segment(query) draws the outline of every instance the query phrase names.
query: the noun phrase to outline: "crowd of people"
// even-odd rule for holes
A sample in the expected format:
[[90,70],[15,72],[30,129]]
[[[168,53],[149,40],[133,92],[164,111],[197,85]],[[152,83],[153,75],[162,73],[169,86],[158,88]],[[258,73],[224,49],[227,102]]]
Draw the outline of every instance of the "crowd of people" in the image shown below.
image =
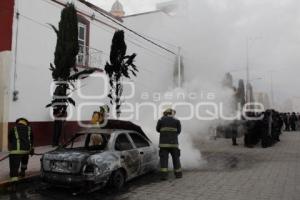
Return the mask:
[[261,147],[266,148],[272,146],[276,143],[280,141],[280,136],[283,130],[290,131],[296,131],[298,122],[300,121],[300,116],[294,112],[292,113],[280,113],[274,110],[266,110],[265,112],[259,113],[250,113],[246,114],[250,117],[248,120],[245,120],[245,126],[246,130],[244,138],[244,142],[245,146],[251,148],[260,143],[261,141]]

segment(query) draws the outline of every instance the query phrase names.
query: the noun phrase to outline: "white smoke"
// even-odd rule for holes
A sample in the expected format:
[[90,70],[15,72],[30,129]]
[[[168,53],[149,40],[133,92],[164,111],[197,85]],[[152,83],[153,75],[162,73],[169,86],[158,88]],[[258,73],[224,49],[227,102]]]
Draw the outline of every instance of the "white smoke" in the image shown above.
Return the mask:
[[[179,144],[181,151],[181,158],[183,169],[197,169],[205,162],[198,147],[194,143],[200,139],[209,139],[213,134],[211,130],[221,124],[228,123],[213,116],[220,117],[221,113],[226,116],[232,115],[234,108],[232,104],[233,100],[233,90],[222,88],[222,80],[225,73],[224,64],[227,65],[233,61],[227,58],[230,52],[224,51],[224,48],[231,45],[232,40],[224,40],[223,35],[229,36],[229,27],[219,26],[222,22],[227,23],[226,19],[221,18],[220,13],[223,8],[221,4],[216,11],[209,0],[201,1],[189,0],[181,6],[184,10],[174,17],[166,25],[166,29],[169,29],[170,34],[167,39],[172,43],[176,44],[182,48],[182,59],[184,64],[185,82],[181,88],[170,89],[161,93],[159,101],[152,100],[158,107],[165,102],[172,106],[176,105],[177,118],[183,118],[191,114],[191,108],[187,106],[179,106],[178,103],[183,103],[192,105],[192,118],[187,120],[181,120],[182,126],[182,131],[179,137]],[[162,110],[159,110],[158,115],[154,118],[152,109],[141,109],[139,115],[143,117],[135,121],[141,125],[147,134],[154,143],[158,145],[159,134],[155,129],[158,118],[162,116]],[[213,110],[211,106],[202,106],[197,109],[197,104],[202,103],[217,105],[217,110]],[[196,117],[197,113],[203,117],[210,117],[213,119],[207,120],[200,119]],[[164,85],[164,80],[155,80],[156,85],[159,81]],[[172,99],[166,98],[167,94],[171,94]],[[210,16],[210,20],[208,21],[206,16]],[[161,87],[156,89],[161,92]],[[194,94],[192,99],[190,94]],[[218,24],[215,20],[219,20]],[[161,71],[158,73],[165,73]]]
[[[159,138],[159,134],[155,129],[158,118],[162,116],[163,109],[169,106],[174,107],[177,113],[176,118],[181,119],[182,129],[181,133],[179,136],[179,146],[181,150],[181,155],[182,167],[187,170],[198,169],[205,161],[202,156],[199,148],[195,146],[195,141],[210,139],[213,133],[210,131],[211,127],[215,127],[223,121],[218,119],[210,120],[212,119],[202,120],[197,118],[196,113],[197,112],[204,117],[220,117],[218,113],[223,112],[225,115],[232,114],[232,103],[233,91],[222,88],[219,82],[216,87],[214,84],[207,84],[200,87],[200,80],[196,80],[186,84],[181,88],[177,88],[167,91],[161,95],[161,98],[159,102],[155,102],[157,108],[160,108],[157,118],[154,118],[153,114],[153,110],[143,109],[139,111],[139,115],[144,117],[136,123],[141,125],[151,140],[158,146]],[[200,103],[216,104],[218,110],[213,110],[209,107],[203,106],[197,109],[196,105]],[[219,107],[220,103],[222,103],[224,107]],[[193,94],[193,98],[191,98],[190,94]],[[170,157],[169,161],[171,166],[171,159]],[[172,99],[168,98],[172,95]],[[190,117],[190,119],[184,119]]]

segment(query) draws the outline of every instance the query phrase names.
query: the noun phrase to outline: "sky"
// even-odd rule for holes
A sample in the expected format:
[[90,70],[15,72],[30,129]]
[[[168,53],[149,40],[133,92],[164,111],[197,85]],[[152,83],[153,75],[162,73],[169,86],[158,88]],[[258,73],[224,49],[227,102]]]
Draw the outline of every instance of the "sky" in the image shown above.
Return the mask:
[[[144,12],[154,10],[156,7],[156,3],[165,1],[167,0],[118,0],[123,4],[126,15],[130,15],[131,14]],[[116,0],[87,0],[90,2],[104,9],[109,11],[110,10],[112,5],[115,1]]]
[[[273,77],[274,99],[278,105],[291,98],[300,97],[300,92],[298,88],[300,84],[300,0],[188,0],[184,0],[188,2],[187,12],[187,16],[172,25],[178,36],[178,42],[190,52],[190,57],[195,60],[194,65],[202,69],[198,74],[212,73],[221,74],[227,72],[231,72],[236,82],[241,78],[245,79],[246,53],[246,41],[248,40],[249,47],[248,49],[250,72],[250,79],[260,79],[251,81],[255,90],[270,93],[271,89],[271,73]],[[124,6],[127,15],[143,12],[155,9],[155,4],[164,0],[119,0]],[[115,0],[88,0],[91,2],[109,11]]]

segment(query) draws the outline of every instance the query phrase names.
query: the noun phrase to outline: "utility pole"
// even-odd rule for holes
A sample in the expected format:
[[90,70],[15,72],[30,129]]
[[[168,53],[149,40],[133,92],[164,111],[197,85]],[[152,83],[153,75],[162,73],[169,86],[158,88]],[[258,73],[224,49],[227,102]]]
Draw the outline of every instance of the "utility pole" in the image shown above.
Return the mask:
[[261,39],[261,37],[248,37],[247,35],[246,42],[246,102],[250,102],[250,96],[248,86],[250,83],[250,70],[249,53],[249,41],[253,41],[254,42],[256,40]]
[[272,108],[275,109],[274,95],[273,84],[273,72],[275,71],[271,71],[270,75],[271,77],[271,94]]
[[249,37],[247,37],[246,40],[246,103],[249,103],[250,101],[249,86],[250,82],[249,84],[250,77],[249,66]]
[[179,87],[183,86],[181,85],[182,81],[182,77],[181,72],[182,74],[181,69],[181,47],[178,47],[178,87]]

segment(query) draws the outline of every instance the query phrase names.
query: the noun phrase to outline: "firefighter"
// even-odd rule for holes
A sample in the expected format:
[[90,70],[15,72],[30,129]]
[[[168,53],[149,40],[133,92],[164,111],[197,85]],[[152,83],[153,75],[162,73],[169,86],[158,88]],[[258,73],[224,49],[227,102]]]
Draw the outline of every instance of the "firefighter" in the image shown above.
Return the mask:
[[100,112],[95,111],[92,116],[91,123],[91,124],[95,126],[99,125],[100,122],[99,121],[101,116]]
[[[16,124],[10,131],[8,135],[8,142],[9,158],[10,176],[12,184],[12,190],[15,190],[15,184],[17,180],[18,182],[19,177],[21,178],[25,177],[25,171],[27,170],[27,166],[29,158],[29,155],[33,155],[34,153],[33,142],[33,137],[32,130],[27,119],[23,118],[20,118],[16,120]],[[20,165],[21,163],[21,169],[19,173],[19,171]]]
[[107,123],[109,115],[110,110],[108,105],[102,105],[104,106],[100,106],[100,109],[99,114],[100,112],[99,119],[99,123],[101,127],[104,127]]
[[159,120],[157,124],[156,129],[160,134],[159,145],[160,149],[159,154],[160,157],[161,177],[162,180],[167,180],[168,176],[168,162],[169,154],[171,154],[173,163],[175,177],[178,178],[182,178],[182,173],[180,159],[180,151],[178,143],[178,135],[180,134],[181,130],[181,125],[180,121],[175,118],[176,111],[172,109],[168,109],[163,113],[163,117]]

